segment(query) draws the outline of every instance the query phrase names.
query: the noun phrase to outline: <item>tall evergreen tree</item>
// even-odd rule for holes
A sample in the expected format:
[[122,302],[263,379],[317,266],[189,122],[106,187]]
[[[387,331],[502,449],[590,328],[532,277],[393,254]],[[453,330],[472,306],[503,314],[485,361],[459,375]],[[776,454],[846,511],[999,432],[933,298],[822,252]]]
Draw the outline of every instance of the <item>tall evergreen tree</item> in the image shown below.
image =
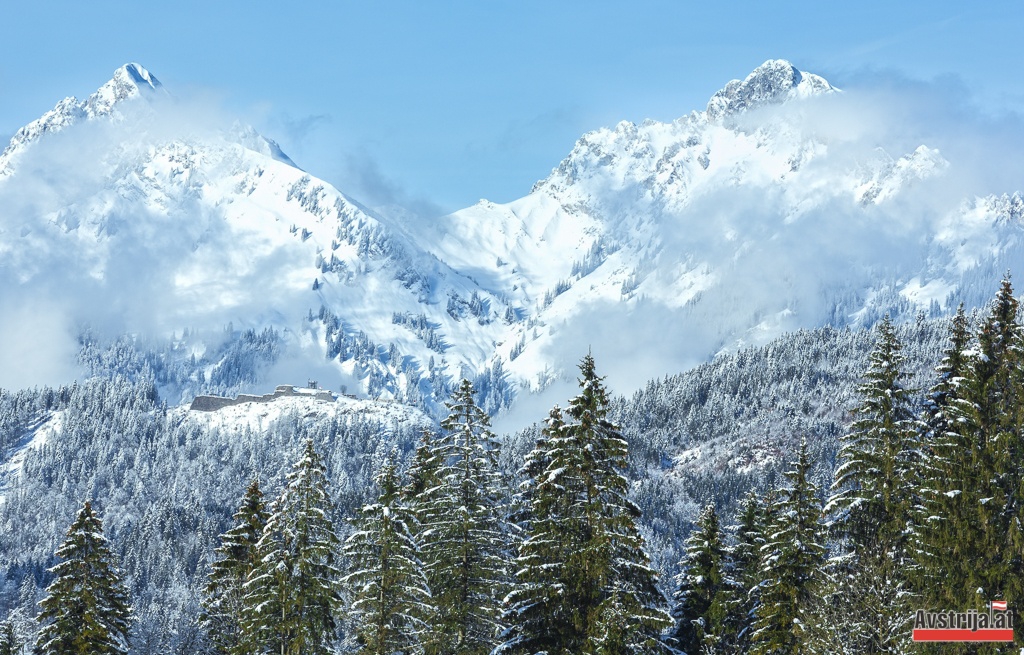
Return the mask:
[[916,588],[924,606],[939,608],[955,608],[968,601],[965,594],[974,564],[961,550],[967,537],[962,531],[971,531],[971,501],[961,492],[974,485],[974,439],[958,427],[955,415],[959,412],[961,386],[972,365],[972,357],[969,352],[971,337],[967,318],[961,305],[950,324],[949,341],[940,365],[936,368],[937,380],[925,401],[925,427],[921,481],[921,498],[915,519],[915,568],[918,580]]
[[975,495],[967,494],[966,501],[974,501],[974,520],[977,527],[972,537],[973,549],[981,555],[974,560],[971,582],[976,593],[969,607],[983,609],[989,600],[1003,598],[1019,608],[1024,602],[1024,473],[1021,466],[1024,456],[1024,350],[1019,305],[1008,276],[1002,282],[989,315],[982,325],[978,335],[978,353],[961,386],[960,400],[953,409],[958,428],[966,435],[972,435],[977,465]]
[[436,611],[432,618],[431,641],[426,645],[428,653],[464,653],[468,655],[491,653],[501,628],[501,604],[508,582],[507,555],[508,547],[503,522],[506,506],[503,496],[503,485],[497,463],[498,447],[486,413],[475,404],[473,385],[464,379],[446,404],[450,415],[441,422],[443,432],[434,449],[437,458],[436,485],[426,489],[417,503],[424,521],[422,555]]
[[731,578],[732,568],[731,554],[726,546],[714,505],[709,504],[699,516],[695,528],[686,542],[686,552],[678,582],[673,613],[676,625],[673,637],[676,646],[686,653],[721,652],[734,641],[730,621],[730,603],[735,598],[736,582]]
[[589,653],[615,648],[622,652],[656,652],[660,630],[672,622],[661,607],[665,601],[656,587],[656,579],[635,522],[641,511],[627,498],[628,484],[624,475],[627,465],[627,445],[616,427],[607,420],[608,399],[601,379],[596,375],[593,357],[587,355],[581,364],[580,394],[571,401],[562,420],[549,422],[545,453],[534,456],[548,463],[533,492],[527,537],[520,548],[518,584],[509,597],[508,617],[512,625],[496,653],[547,653],[554,655]]
[[989,600],[1003,598],[1015,607],[1024,602],[1024,540],[1021,523],[1024,517],[1024,475],[1019,464],[1024,454],[1024,391],[1022,363],[1022,331],[1018,307],[1009,278],[1005,278],[978,332],[976,349],[965,351],[962,377],[954,377],[946,408],[946,433],[934,439],[934,462],[928,497],[932,512],[923,517],[928,523],[921,527],[921,557],[928,580],[936,582],[925,591],[935,604],[958,609],[983,609]]
[[[441,463],[441,459],[436,450],[434,438],[429,430],[423,430],[412,461],[406,473],[406,483],[402,491],[404,497],[417,512],[428,510],[426,499],[430,498],[439,482],[438,473]],[[417,518],[421,522],[425,517],[417,514]]]
[[732,550],[734,577],[736,583],[735,594],[731,601],[728,621],[734,636],[733,651],[739,653],[747,653],[750,647],[753,626],[760,600],[760,585],[762,581],[762,566],[761,551],[767,540],[767,531],[765,505],[773,500],[761,498],[752,490],[742,500],[737,517],[738,523],[735,528],[735,543]]
[[833,527],[857,556],[881,550],[888,556],[902,561],[905,555],[907,524],[914,492],[913,473],[917,461],[916,426],[909,392],[902,383],[904,358],[892,324],[887,315],[877,327],[878,335],[876,345],[870,356],[864,383],[857,389],[862,401],[854,411],[857,419],[843,439],[839,454],[840,464],[836,471],[833,492],[826,509],[834,513]]
[[806,441],[802,441],[795,468],[784,473],[790,485],[783,490],[773,510],[774,521],[762,553],[763,559],[761,602],[754,632],[751,653],[758,655],[795,655],[808,652],[808,627],[815,602],[820,570],[825,560],[825,552],[821,504],[817,497],[817,488],[809,478],[810,466]]
[[561,629],[555,611],[558,602],[559,590],[553,582],[559,577],[555,570],[562,560],[561,546],[554,538],[559,516],[554,507],[552,489],[545,484],[550,463],[551,440],[560,436],[564,426],[564,420],[560,408],[556,405],[550,412],[541,434],[519,472],[523,480],[516,498],[516,519],[521,531],[517,536],[526,536],[526,541],[518,544],[519,557],[517,563],[520,569],[506,602],[505,620],[510,626],[502,636],[501,653],[538,652],[556,641],[553,636]]
[[339,543],[332,524],[333,504],[328,494],[326,476],[322,461],[311,440],[306,440],[302,455],[288,475],[280,497],[273,503],[269,517],[257,546],[261,561],[246,584],[246,602],[251,609],[244,628],[257,640],[264,652],[285,655],[324,655],[329,652],[336,628],[335,613],[340,601],[337,589],[339,574],[335,564]]
[[344,552],[353,569],[342,581],[351,589],[352,601],[351,609],[361,653],[372,655],[412,654],[424,652],[421,643],[429,629],[427,620],[432,613],[430,593],[414,538],[415,516],[402,499],[398,477],[393,462],[387,461],[375,479],[381,491],[376,502],[364,506],[354,521],[357,530],[345,543]]
[[245,602],[245,583],[259,563],[257,547],[268,519],[268,515],[258,481],[254,478],[246,491],[240,506],[233,516],[234,524],[229,530],[220,536],[221,543],[215,551],[218,557],[212,565],[203,601],[202,623],[210,643],[216,652],[226,655],[242,655],[256,651],[256,645],[243,629],[247,622],[248,607]]
[[840,542],[839,552],[831,563],[832,574],[847,605],[844,632],[848,640],[858,642],[857,651],[867,653],[902,653],[909,647],[910,591],[907,573],[910,563],[909,537],[912,511],[918,487],[916,476],[920,458],[910,393],[902,384],[904,356],[892,325],[887,315],[879,325],[876,345],[870,356],[864,383],[859,388],[860,402],[855,411],[857,419],[843,439],[831,497],[825,509],[833,518],[831,526]]
[[598,607],[593,626],[590,631],[584,651],[589,655],[648,655],[662,650],[661,645],[648,633],[650,623],[646,609],[640,605],[635,589],[628,585],[623,587],[616,584]]
[[0,625],[0,655],[20,655],[23,645],[16,632],[13,621],[9,620]]
[[557,435],[564,425],[564,421],[561,408],[556,404],[550,411],[544,422],[545,426],[541,431],[532,449],[526,456],[523,464],[517,473],[521,480],[518,487],[518,491],[513,498],[512,520],[517,529],[521,529],[529,522],[537,485],[544,475],[550,463],[549,456],[549,440],[553,435]]
[[113,557],[102,531],[102,523],[94,511],[90,501],[86,501],[69,529],[65,540],[55,553],[61,561],[50,570],[56,577],[46,591],[47,596],[40,603],[41,611],[37,618],[42,625],[37,642],[37,651],[43,655],[118,655],[127,653],[130,616],[129,602]]
[[951,418],[948,410],[957,397],[957,390],[965,375],[970,363],[968,351],[972,336],[970,332],[968,320],[962,302],[949,324],[948,343],[940,363],[935,370],[937,380],[925,398],[925,426],[930,433],[929,448],[938,439],[946,434],[950,428]]

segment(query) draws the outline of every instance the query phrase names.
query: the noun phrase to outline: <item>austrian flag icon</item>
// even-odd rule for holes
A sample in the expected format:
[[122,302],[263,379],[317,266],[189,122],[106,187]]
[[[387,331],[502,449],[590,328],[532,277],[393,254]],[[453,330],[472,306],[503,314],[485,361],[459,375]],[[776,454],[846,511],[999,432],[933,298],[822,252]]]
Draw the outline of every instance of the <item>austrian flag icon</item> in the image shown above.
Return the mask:
[[1007,601],[1003,600],[994,600],[990,602],[991,609],[997,611],[1007,611]]

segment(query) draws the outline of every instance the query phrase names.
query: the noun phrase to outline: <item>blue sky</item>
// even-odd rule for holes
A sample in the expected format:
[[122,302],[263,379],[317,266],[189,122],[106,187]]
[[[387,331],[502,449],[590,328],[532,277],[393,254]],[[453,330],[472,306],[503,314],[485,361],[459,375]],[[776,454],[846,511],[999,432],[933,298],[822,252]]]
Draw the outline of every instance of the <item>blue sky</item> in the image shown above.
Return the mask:
[[203,96],[277,140],[300,166],[371,205],[398,203],[424,214],[453,210],[486,198],[503,203],[525,194],[561,160],[583,132],[623,120],[670,120],[704,106],[710,96],[732,78],[741,78],[766,59],[783,58],[846,89],[881,84],[923,84],[947,91],[937,97],[994,115],[1024,114],[1023,3],[994,1],[970,7],[961,2],[723,3],[641,0],[630,2],[393,2],[201,2],[149,3],[11,0],[0,5],[0,138],[5,138],[68,95],[85,96],[109,78],[115,67],[132,60],[143,64],[175,94]]

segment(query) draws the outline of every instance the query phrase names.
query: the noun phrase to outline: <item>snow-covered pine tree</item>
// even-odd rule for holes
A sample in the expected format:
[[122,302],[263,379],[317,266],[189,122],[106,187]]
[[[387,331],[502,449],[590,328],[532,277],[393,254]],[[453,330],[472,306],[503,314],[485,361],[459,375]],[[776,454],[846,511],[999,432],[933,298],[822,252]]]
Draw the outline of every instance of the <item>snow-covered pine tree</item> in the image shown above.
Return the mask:
[[436,450],[434,437],[429,430],[423,430],[411,464],[406,472],[406,483],[402,491],[405,499],[416,514],[419,524],[428,522],[429,503],[426,502],[434,493],[435,489],[438,485],[438,471],[441,464],[441,460]]
[[424,520],[421,552],[436,610],[431,619],[431,640],[426,645],[427,653],[457,653],[469,655],[490,653],[501,630],[501,606],[508,584],[508,541],[503,522],[506,510],[502,478],[497,465],[498,445],[490,428],[489,416],[476,405],[472,383],[464,379],[446,404],[450,415],[440,423],[443,431],[434,448],[438,461],[437,484],[425,490],[417,502]]
[[42,625],[35,649],[42,655],[120,655],[128,652],[128,635],[130,620],[129,601],[107,541],[103,534],[101,521],[94,511],[90,501],[86,501],[69,529],[65,540],[55,553],[61,561],[50,570],[56,577],[46,591],[47,596],[40,603],[41,611],[37,618]]
[[517,472],[520,479],[518,490],[512,497],[512,508],[510,512],[511,528],[514,532],[514,538],[520,541],[531,518],[534,494],[538,482],[549,466],[548,452],[548,440],[552,434],[556,434],[564,424],[561,408],[556,404],[550,411],[544,427],[541,431],[531,451],[525,456],[523,464]]
[[[561,434],[567,435],[568,455],[582,465],[580,469],[584,483],[573,504],[581,513],[589,538],[581,551],[569,554],[569,560],[585,574],[589,573],[598,584],[591,588],[589,581],[577,588],[585,593],[594,587],[597,591],[598,607],[617,592],[623,595],[622,605],[631,612],[625,623],[633,627],[625,641],[631,648],[624,652],[651,653],[660,650],[660,632],[671,625],[671,618],[665,610],[666,600],[657,587],[657,574],[650,566],[650,560],[636,523],[642,512],[628,497],[629,484],[625,476],[628,465],[628,446],[618,427],[607,420],[609,401],[602,377],[597,376],[594,358],[588,353],[581,363],[580,394],[571,400],[566,410],[566,422]],[[602,636],[600,625],[588,625],[590,642]],[[559,449],[555,445],[548,471],[549,476],[559,468],[556,455]],[[568,517],[576,517],[571,506]],[[596,567],[587,560],[592,557]]]
[[675,603],[672,614],[676,624],[672,638],[674,646],[687,653],[722,652],[734,641],[729,620],[730,601],[735,598],[736,584],[732,577],[731,554],[726,546],[714,505],[710,503],[701,513],[686,543],[686,551],[674,598]]
[[1021,553],[1024,547],[1021,522],[1024,518],[1024,473],[1019,465],[1024,455],[1024,393],[1022,359],[1022,331],[1017,301],[1008,277],[1003,280],[988,315],[982,322],[977,337],[977,350],[972,354],[948,411],[953,420],[948,451],[961,453],[950,462],[944,493],[956,497],[957,512],[944,518],[945,547],[939,545],[937,551],[943,553],[953,579],[962,578],[966,585],[947,594],[958,609],[983,609],[989,600],[1003,598],[1015,606],[1024,601],[1024,562]]
[[[615,642],[628,653],[657,653],[660,630],[671,625],[640,535],[634,523],[641,511],[627,498],[628,484],[624,476],[627,465],[627,445],[616,427],[607,420],[608,400],[601,378],[597,377],[593,358],[588,354],[581,363],[580,394],[571,401],[561,425],[549,423],[544,460],[548,463],[534,490],[526,539],[520,547],[516,589],[509,595],[507,616],[512,624],[496,653],[590,654]],[[617,636],[612,633],[625,627],[627,632]]]
[[761,601],[752,639],[751,654],[756,655],[790,655],[806,652],[807,629],[816,596],[820,570],[825,560],[825,552],[821,504],[817,497],[817,488],[809,478],[811,465],[804,439],[794,469],[784,473],[790,485],[783,489],[772,511],[774,519],[762,552],[763,567],[762,572]]
[[972,358],[968,350],[971,342],[968,320],[961,305],[950,323],[949,341],[940,365],[936,369],[937,380],[925,401],[925,428],[921,477],[921,503],[915,514],[915,567],[917,582],[915,589],[926,607],[957,607],[966,600],[964,592],[968,587],[974,562],[960,554],[966,535],[957,535],[972,522],[971,494],[963,495],[963,489],[974,486],[973,439],[957,427],[955,416],[961,395],[960,387],[971,366]]
[[344,553],[352,569],[342,582],[349,588],[352,599],[349,615],[353,622],[361,654],[370,655],[414,654],[424,652],[421,643],[429,629],[427,620],[433,612],[429,588],[413,535],[416,518],[403,500],[395,466],[391,460],[385,462],[376,478],[381,492],[376,502],[363,506],[354,522],[357,531],[349,537],[344,546]]
[[0,655],[20,655],[23,645],[16,632],[13,621],[9,620],[0,625]]
[[891,322],[887,316],[878,324],[876,345],[870,356],[864,383],[859,387],[860,403],[853,411],[857,418],[842,440],[833,491],[825,511],[834,512],[832,526],[857,556],[881,550],[889,557],[904,558],[907,521],[914,492],[913,473],[917,460],[916,426],[910,392],[903,385],[903,355]]
[[746,653],[749,649],[753,632],[752,628],[760,600],[761,566],[761,550],[766,542],[766,524],[765,501],[751,490],[741,502],[737,517],[738,522],[734,529],[735,542],[732,548],[733,576],[736,583],[735,594],[730,601],[728,624],[734,637],[734,651],[738,653]]
[[[979,517],[980,525],[988,527],[984,531],[986,560],[976,561],[980,593],[975,606],[981,609],[992,599],[1005,599],[1014,607],[1024,606],[1024,469],[1021,464],[1024,459],[1024,329],[1020,307],[1007,274],[1004,279],[989,320],[983,323],[978,338],[980,356],[974,368],[974,376],[967,375],[962,396],[970,405],[958,404],[963,410],[961,425],[978,427],[987,454],[981,473],[992,472],[990,488],[978,499]],[[1024,632],[1024,628],[1018,623],[1015,631],[1019,639]]]
[[869,365],[859,390],[860,401],[854,412],[857,418],[842,440],[832,493],[824,511],[831,517],[831,527],[839,542],[838,552],[830,562],[830,573],[845,604],[844,639],[860,643],[854,650],[873,653],[904,653],[910,646],[909,622],[912,617],[910,582],[907,572],[911,564],[909,537],[918,485],[917,470],[920,463],[917,425],[912,407],[911,393],[902,384],[904,355],[891,323],[887,315],[878,325],[876,345],[869,357]]
[[967,350],[972,337],[963,304],[961,303],[949,323],[948,342],[941,361],[935,370],[937,380],[925,398],[925,426],[929,433],[927,447],[929,451],[935,448],[937,444],[943,444],[950,428],[951,420],[948,409],[957,397],[957,390],[967,370],[970,360]]
[[518,531],[517,538],[526,540],[517,544],[518,553],[516,579],[505,602],[506,609],[503,618],[509,627],[501,637],[502,643],[498,650],[503,653],[540,652],[555,642],[554,637],[561,629],[555,613],[560,589],[555,582],[559,576],[555,569],[561,565],[562,556],[558,551],[559,545],[553,538],[556,532],[559,514],[555,510],[554,496],[547,487],[542,490],[550,463],[550,440],[560,435],[564,425],[561,409],[556,405],[550,412],[540,436],[519,471],[522,480],[515,498],[514,517]]
[[328,493],[324,467],[311,439],[306,439],[301,456],[289,474],[280,496],[271,506],[271,512],[257,546],[260,562],[246,584],[246,603],[250,608],[244,629],[257,640],[264,652],[285,655],[324,655],[329,652],[336,629],[335,613],[340,601],[337,589],[339,573],[335,565],[339,543],[332,524],[333,504]]
[[634,589],[616,585],[598,607],[593,627],[590,632],[585,651],[589,655],[646,655],[662,651],[661,645],[646,632],[648,628],[645,609],[640,605]]
[[234,525],[220,536],[220,544],[216,550],[217,560],[212,564],[203,601],[202,625],[208,641],[216,653],[227,655],[243,655],[256,651],[256,645],[242,627],[247,624],[247,613],[249,609],[245,602],[245,583],[259,563],[257,547],[268,518],[262,492],[257,479],[253,479],[245,493],[239,508],[233,516]]
[[10,624],[13,629],[14,640],[19,646],[15,651],[17,655],[23,655],[31,652],[37,640],[39,627],[35,615],[29,615],[30,609],[36,605],[32,602],[25,602],[26,594],[32,594],[35,590],[35,585],[30,576],[24,580],[18,594],[21,600],[21,605],[12,609],[8,614],[5,624]]

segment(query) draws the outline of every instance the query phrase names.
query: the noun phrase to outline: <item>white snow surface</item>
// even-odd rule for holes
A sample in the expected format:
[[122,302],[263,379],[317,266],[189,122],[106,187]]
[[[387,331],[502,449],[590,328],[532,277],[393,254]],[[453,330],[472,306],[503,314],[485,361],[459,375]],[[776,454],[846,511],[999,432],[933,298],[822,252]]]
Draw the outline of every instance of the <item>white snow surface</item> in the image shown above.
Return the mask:
[[59,434],[63,427],[63,412],[54,412],[41,417],[30,425],[22,438],[11,451],[5,454],[4,461],[0,465],[0,502],[4,502],[6,491],[14,480],[22,474],[26,457],[33,451],[39,449],[54,435]]
[[[1022,201],[1013,188],[998,196],[973,189],[943,143],[926,142],[821,78],[777,59],[726,85],[705,107],[672,122],[623,123],[585,134],[561,163],[525,197],[503,205],[484,201],[451,215],[427,220],[377,214],[295,165],[276,144],[243,125],[219,129],[181,118],[182,109],[140,65],[127,65],[86,101],[67,100],[16,134],[0,159],[0,282],[15,290],[13,300],[45,298],[64,325],[101,324],[124,330],[168,333],[188,327],[278,327],[291,341],[289,356],[324,368],[322,327],[305,319],[324,305],[343,319],[346,330],[395,347],[423,374],[431,357],[442,375],[476,375],[499,360],[520,389],[538,390],[573,379],[575,362],[590,348],[615,391],[629,391],[653,377],[685,369],[724,350],[766,342],[785,331],[819,325],[868,323],[882,312],[945,311],[982,279],[993,288],[1004,269],[1020,270]],[[409,327],[393,322],[394,314],[423,315],[443,343],[432,349]],[[333,375],[363,383],[368,372],[334,361]],[[465,311],[475,293],[482,315]]]
[[82,102],[73,97],[66,98],[41,117],[18,130],[0,156],[0,176],[10,174],[15,160],[35,141],[45,134],[60,131],[83,120],[105,117],[119,118],[117,106],[127,100],[162,91],[162,84],[148,71],[137,63],[129,63],[117,69],[110,80]]

